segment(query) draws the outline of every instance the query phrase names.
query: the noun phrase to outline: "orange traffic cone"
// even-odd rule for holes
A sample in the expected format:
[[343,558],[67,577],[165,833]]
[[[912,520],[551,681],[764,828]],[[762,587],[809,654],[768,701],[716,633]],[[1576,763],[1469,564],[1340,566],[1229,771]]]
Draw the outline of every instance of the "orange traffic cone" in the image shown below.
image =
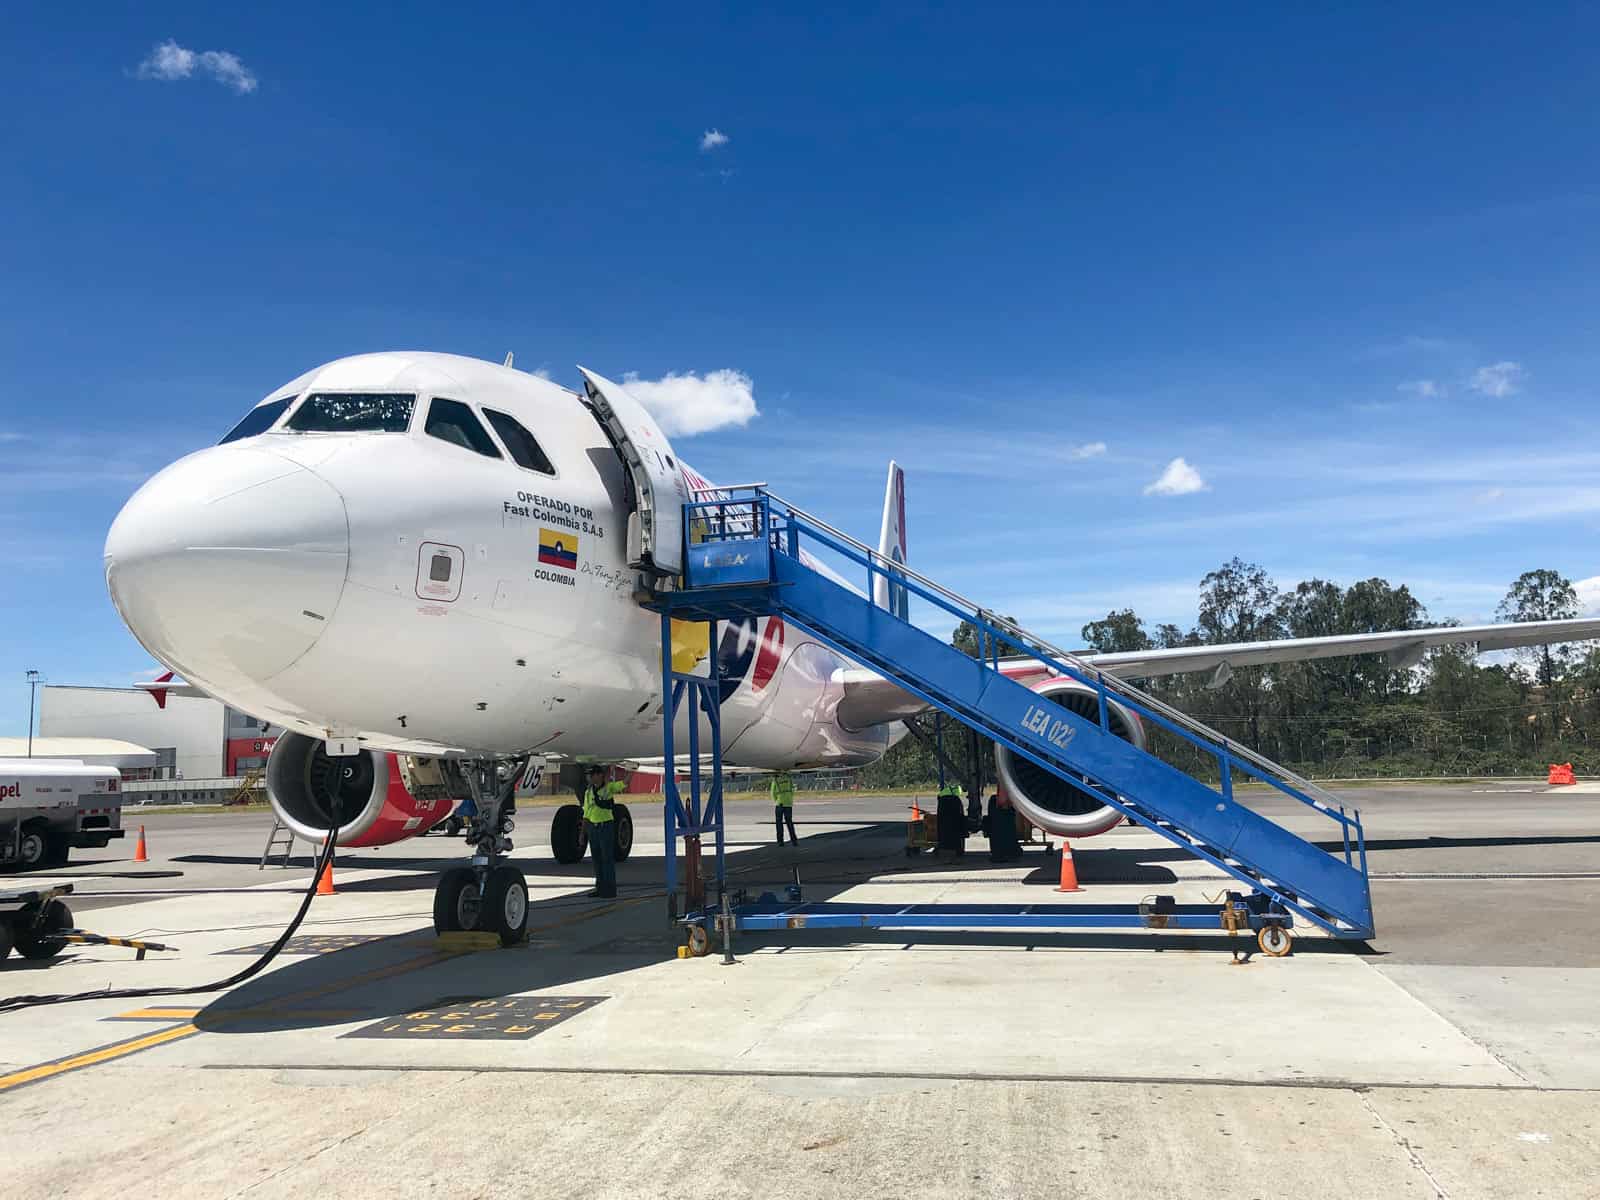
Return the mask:
[[918,799],[914,796],[913,800],[911,821],[914,823],[920,823],[923,818]]
[[316,894],[322,896],[336,894],[333,882],[332,863],[330,859],[324,868],[318,879]]
[[1078,884],[1072,852],[1068,842],[1063,840],[1061,850],[1061,860],[1060,883],[1056,891],[1061,892],[1077,892],[1083,890]]
[[133,860],[135,862],[148,862],[145,830],[144,826],[140,824]]

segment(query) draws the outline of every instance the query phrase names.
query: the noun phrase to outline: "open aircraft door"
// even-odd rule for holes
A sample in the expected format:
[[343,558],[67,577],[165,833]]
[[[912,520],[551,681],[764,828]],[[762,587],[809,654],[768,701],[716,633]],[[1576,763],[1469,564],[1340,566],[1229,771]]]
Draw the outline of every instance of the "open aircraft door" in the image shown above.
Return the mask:
[[628,521],[627,555],[630,566],[660,575],[682,574],[683,505],[691,498],[668,439],[648,411],[622,387],[579,366],[585,382],[586,401],[619,452],[632,477],[635,508]]

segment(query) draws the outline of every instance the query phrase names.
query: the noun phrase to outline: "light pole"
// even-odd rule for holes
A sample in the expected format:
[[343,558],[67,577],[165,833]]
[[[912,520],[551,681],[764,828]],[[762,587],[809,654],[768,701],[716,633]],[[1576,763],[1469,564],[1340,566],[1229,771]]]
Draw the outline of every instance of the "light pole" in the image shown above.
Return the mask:
[[30,703],[27,746],[27,757],[31,759],[34,723],[34,715],[36,690],[40,677],[40,672],[36,670],[27,670],[26,675],[30,689]]

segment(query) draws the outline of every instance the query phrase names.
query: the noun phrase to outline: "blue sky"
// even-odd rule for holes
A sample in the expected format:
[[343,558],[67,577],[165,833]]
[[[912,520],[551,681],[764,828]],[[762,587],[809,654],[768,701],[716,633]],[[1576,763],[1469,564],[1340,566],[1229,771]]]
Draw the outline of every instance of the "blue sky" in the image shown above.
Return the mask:
[[906,463],[912,564],[1063,642],[1113,605],[1188,626],[1199,577],[1233,554],[1265,564],[1278,579],[1383,577],[1411,584],[1435,617],[1485,618],[1518,572],[1547,565],[1584,581],[1600,575],[1600,451],[1593,445],[1600,270],[1600,8],[1573,6],[1247,6],[921,10],[530,6],[268,7],[132,4],[11,6],[8,63],[1,75],[0,356],[10,381],[0,405],[0,734],[24,729],[27,667],[62,683],[127,682],[151,666],[106,601],[99,561],[105,528],[142,477],[218,435],[267,390],[321,361],[358,351],[415,346],[519,361],[571,386],[578,361],[612,376],[696,375],[675,398],[710,414],[747,378],[759,416],[678,442],[682,454],[715,479],[765,478],[796,502],[871,540],[890,454]]

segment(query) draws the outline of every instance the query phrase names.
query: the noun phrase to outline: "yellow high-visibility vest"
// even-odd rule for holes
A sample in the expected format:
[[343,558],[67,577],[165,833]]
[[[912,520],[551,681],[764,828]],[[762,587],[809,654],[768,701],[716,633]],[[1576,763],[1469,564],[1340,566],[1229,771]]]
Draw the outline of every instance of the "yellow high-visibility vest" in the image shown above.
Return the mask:
[[620,780],[603,784],[598,790],[592,787],[586,790],[583,801],[583,815],[585,820],[591,824],[599,824],[614,821],[614,813],[612,809],[601,807],[598,801],[601,796],[614,796],[625,791],[626,785]]
[[786,807],[792,807],[794,798],[794,781],[788,772],[780,772],[773,775],[770,784],[770,794],[775,805]]

